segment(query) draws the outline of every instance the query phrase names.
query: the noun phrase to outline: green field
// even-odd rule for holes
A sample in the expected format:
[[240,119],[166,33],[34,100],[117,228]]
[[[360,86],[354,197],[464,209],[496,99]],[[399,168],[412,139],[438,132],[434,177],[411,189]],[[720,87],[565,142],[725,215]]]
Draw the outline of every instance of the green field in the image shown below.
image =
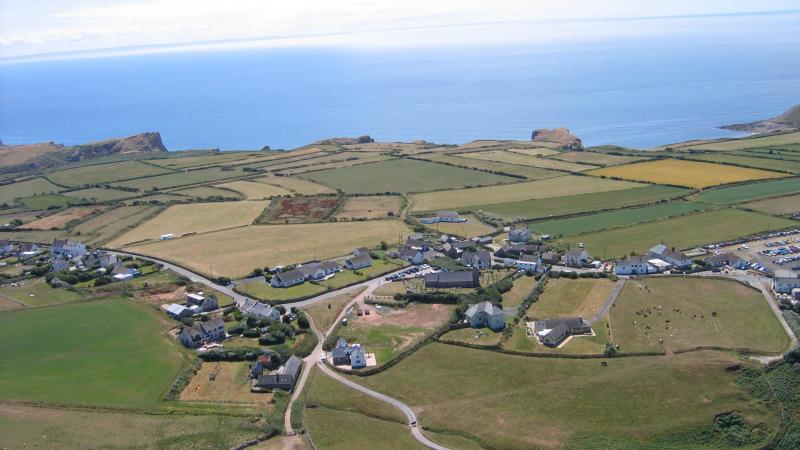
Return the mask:
[[181,172],[122,182],[113,184],[116,186],[134,188],[144,191],[150,191],[155,188],[161,190],[176,187],[215,181],[232,178],[240,177],[249,174],[238,169],[224,170],[220,168],[209,168],[203,169]]
[[536,336],[528,336],[525,332],[525,325],[523,321],[513,328],[512,335],[501,343],[501,348],[518,352],[539,354],[590,355],[600,355],[604,354],[606,343],[612,342],[611,334],[608,325],[608,315],[606,315],[592,324],[593,335],[573,336],[556,348],[552,348],[541,344]]
[[499,216],[508,219],[523,217],[530,219],[565,215],[653,203],[672,198],[688,193],[686,189],[662,186],[647,186],[642,187],[604,192],[597,192],[559,197],[538,199],[506,203],[488,204],[470,207],[474,210],[482,210],[486,213]]
[[606,359],[607,367],[602,367],[598,359],[578,360],[555,358],[531,358],[441,344],[430,344],[384,372],[357,381],[408,404],[418,412],[420,423],[433,430],[449,430],[474,439],[494,448],[665,448],[725,448],[727,441],[712,432],[715,415],[736,409],[752,423],[767,423],[771,433],[777,429],[778,415],[770,406],[748,398],[744,390],[733,383],[735,375],[725,369],[740,362],[733,355],[717,352],[700,352],[676,355],[672,358],[656,357]]
[[165,333],[165,327],[154,313],[121,297],[112,299],[47,308],[11,311],[0,314],[0,338],[4,344],[0,349],[0,398],[7,400],[18,400],[112,406],[116,407],[152,405],[159,402],[186,360],[177,343],[169,341]]
[[131,192],[114,189],[96,188],[88,188],[69,192],[65,192],[64,195],[75,198],[103,202],[108,201],[112,201],[127,198],[138,197],[140,194],[136,192]]
[[53,288],[48,285],[43,278],[24,281],[24,286],[16,287],[11,286],[0,288],[0,297],[6,297],[31,307],[40,306],[53,305],[76,301],[86,297],[80,293],[60,288]]
[[577,279],[560,278],[548,280],[544,291],[540,296],[538,301],[532,305],[528,312],[528,316],[541,319],[572,317],[580,316],[589,320],[598,312],[612,291],[615,283],[606,279]]
[[630,208],[569,218],[551,220],[529,224],[536,232],[553,236],[560,235],[568,235],[595,231],[670,217],[681,215],[710,208],[710,205],[680,201],[672,202],[637,208]]
[[579,242],[583,242],[592,256],[601,258],[622,257],[634,252],[641,254],[646,253],[648,249],[662,241],[682,249],[746,236],[760,232],[795,226],[796,222],[786,219],[734,209],[727,209],[704,212],[668,219],[621,227],[609,230],[590,233],[573,235],[565,240],[574,248]]
[[183,195],[200,199],[206,199],[210,197],[218,197],[238,199],[245,199],[244,195],[238,192],[225,189],[221,189],[215,186],[199,186],[172,191],[170,193],[177,195]]
[[744,286],[736,281],[692,278],[648,278],[640,280],[627,282],[611,311],[611,325],[615,342],[623,352],[661,351],[665,348],[681,350],[702,346],[711,346],[734,349],[743,348],[768,354],[777,354],[786,351],[791,343],[783,328],[760,291]]
[[56,192],[62,189],[43,178],[36,178],[34,179],[0,186],[0,203],[9,203],[18,198],[27,197],[54,192]]
[[285,288],[275,288],[271,286],[262,279],[250,280],[240,282],[237,286],[237,290],[245,295],[268,301],[286,301],[314,296],[321,293],[326,292],[327,288],[309,282],[298,285]]
[[581,164],[535,156],[528,154],[509,151],[497,150],[490,150],[488,151],[474,152],[457,155],[460,157],[499,162],[503,162],[511,164],[526,165],[545,169],[567,171],[578,172],[595,168],[596,166]]
[[613,155],[602,153],[583,151],[574,151],[552,156],[548,159],[555,159],[564,161],[602,166],[609,166],[641,161],[647,158],[637,157]]
[[137,161],[124,161],[114,163],[98,165],[86,165],[70,169],[50,173],[46,176],[54,183],[61,185],[75,187],[87,185],[104,184],[111,182],[170,173],[171,171],[148,164]]
[[516,182],[518,179],[428,162],[406,159],[395,159],[374,163],[364,164],[343,168],[311,172],[303,175],[304,178],[350,193],[418,192],[474,186]]
[[72,231],[73,234],[80,233],[79,239],[91,244],[96,244],[107,241],[131,229],[149,217],[158,213],[162,207],[156,206],[124,206],[113,209],[98,216],[92,218],[76,226]]
[[535,277],[531,276],[522,276],[513,280],[513,285],[512,289],[502,294],[502,302],[503,308],[509,308],[518,306],[531,294],[536,283]]
[[72,204],[79,203],[79,200],[66,196],[55,194],[43,194],[20,199],[20,202],[27,208],[33,210],[42,210],[57,207],[67,206]]
[[743,207],[752,209],[769,214],[778,215],[782,215],[796,213],[800,212],[800,194],[796,194],[782,197],[770,198],[744,204]]
[[783,172],[800,173],[800,161],[792,161],[762,158],[751,156],[732,155],[725,153],[711,153],[713,154],[691,155],[691,159],[696,160],[700,160],[709,162],[726,163],[756,168]]
[[706,202],[728,204],[743,202],[760,198],[800,192],[800,178],[788,178],[763,182],[752,183],[717,189],[710,190],[697,195],[696,200]]

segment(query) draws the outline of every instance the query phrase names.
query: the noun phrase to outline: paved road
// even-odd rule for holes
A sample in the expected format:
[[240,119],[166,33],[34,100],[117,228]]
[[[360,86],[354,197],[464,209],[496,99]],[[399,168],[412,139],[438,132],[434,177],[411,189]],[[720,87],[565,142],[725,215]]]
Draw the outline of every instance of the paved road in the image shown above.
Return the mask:
[[626,280],[625,278],[619,278],[611,292],[607,298],[601,309],[593,316],[589,322],[592,324],[601,319],[610,309],[613,305],[623,288]]

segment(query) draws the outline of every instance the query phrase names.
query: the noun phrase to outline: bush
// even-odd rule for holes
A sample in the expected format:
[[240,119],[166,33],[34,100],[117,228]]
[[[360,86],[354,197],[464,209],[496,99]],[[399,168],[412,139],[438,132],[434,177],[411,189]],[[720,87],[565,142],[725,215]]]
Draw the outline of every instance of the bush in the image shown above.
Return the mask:
[[243,335],[244,337],[251,338],[256,338],[261,336],[261,333],[259,329],[255,328],[251,328],[244,330]]
[[110,283],[113,282],[113,278],[109,276],[102,276],[95,279],[94,284],[95,287],[100,286],[102,286]]
[[310,323],[308,318],[304,312],[299,312],[297,316],[297,323],[299,327],[300,328],[306,330],[310,328]]
[[282,315],[286,314],[286,310],[285,306],[281,305],[277,305],[276,308],[279,312]]
[[508,277],[501,280],[494,284],[494,288],[500,293],[504,293],[510,291],[513,287],[513,281]]

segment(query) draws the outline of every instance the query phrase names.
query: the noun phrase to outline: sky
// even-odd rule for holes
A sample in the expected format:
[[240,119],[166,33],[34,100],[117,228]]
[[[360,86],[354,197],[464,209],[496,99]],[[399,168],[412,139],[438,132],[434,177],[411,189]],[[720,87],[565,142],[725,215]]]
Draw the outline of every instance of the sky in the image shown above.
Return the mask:
[[0,0],[0,59],[8,61],[58,55],[89,56],[93,54],[119,54],[233,46],[249,47],[331,46],[349,48],[397,48],[523,44],[534,42],[562,42],[671,34],[713,32],[714,22],[707,28],[690,30],[692,20],[670,20],[736,15],[746,17],[800,10],[797,0],[668,0],[602,0],[413,0],[391,1],[367,0],[61,0]]

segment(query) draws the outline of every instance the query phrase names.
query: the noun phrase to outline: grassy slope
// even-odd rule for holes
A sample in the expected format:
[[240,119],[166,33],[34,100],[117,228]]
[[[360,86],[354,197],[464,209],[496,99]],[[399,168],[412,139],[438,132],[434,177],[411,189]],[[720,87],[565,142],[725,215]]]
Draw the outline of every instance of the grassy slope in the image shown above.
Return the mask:
[[800,212],[800,194],[799,194],[775,198],[766,199],[744,204],[744,207],[749,208],[769,214],[778,215],[790,214]]
[[57,307],[7,312],[0,315],[0,339],[4,344],[0,349],[0,399],[117,406],[146,406],[158,402],[186,360],[174,342],[169,342],[164,334],[164,327],[151,312],[120,297],[105,300]]
[[26,280],[24,285],[19,287],[5,287],[0,290],[0,297],[7,297],[33,307],[38,306],[53,305],[76,301],[85,298],[81,294],[64,289],[51,288],[42,277],[41,279]]
[[[678,350],[698,346],[719,346],[727,348],[743,347],[775,354],[787,350],[790,343],[782,327],[760,292],[732,281],[673,278],[655,278],[627,283],[611,312],[611,324],[616,343],[626,352],[647,351],[661,351],[659,339],[663,339],[665,346]],[[648,286],[646,290],[639,285]]]
[[566,241],[574,247],[580,242],[584,242],[590,254],[597,257],[606,258],[627,256],[632,251],[642,254],[654,245],[662,241],[679,248],[686,248],[725,240],[765,231],[793,226],[797,223],[790,220],[734,209],[727,209],[687,215],[680,217],[634,225],[626,226],[604,231],[570,236]]
[[71,186],[75,187],[92,184],[103,184],[120,180],[165,174],[171,171],[137,161],[124,161],[114,163],[99,165],[86,165],[66,170],[51,173],[47,175],[50,180],[60,185]]
[[800,178],[789,178],[785,179],[739,185],[726,188],[716,189],[701,193],[696,198],[696,200],[706,202],[728,204],[742,202],[759,198],[798,192],[800,192]]
[[[712,427],[715,414],[736,409],[753,420],[777,423],[777,416],[765,406],[746,399],[741,389],[735,386],[725,368],[739,361],[733,357],[719,352],[703,352],[665,357],[622,358],[608,361],[608,367],[601,367],[597,360],[542,359],[507,355],[440,344],[430,344],[385,372],[358,381],[407,403],[419,411],[421,423],[434,430],[451,430],[473,436],[496,448],[561,447],[576,437],[589,434],[594,438],[607,437],[627,443],[631,447],[640,447],[650,439],[681,431]],[[582,447],[608,448],[584,443]],[[691,442],[686,442],[681,448],[692,448]]]
[[48,193],[52,192],[56,192],[62,189],[46,180],[43,178],[37,178],[31,180],[0,186],[0,203],[10,202],[16,198],[26,197],[36,195]]
[[580,316],[589,319],[598,311],[612,290],[614,283],[606,279],[570,279],[561,278],[548,280],[544,291],[537,302],[531,306],[528,315],[536,318],[545,319],[561,317],[571,317]]

